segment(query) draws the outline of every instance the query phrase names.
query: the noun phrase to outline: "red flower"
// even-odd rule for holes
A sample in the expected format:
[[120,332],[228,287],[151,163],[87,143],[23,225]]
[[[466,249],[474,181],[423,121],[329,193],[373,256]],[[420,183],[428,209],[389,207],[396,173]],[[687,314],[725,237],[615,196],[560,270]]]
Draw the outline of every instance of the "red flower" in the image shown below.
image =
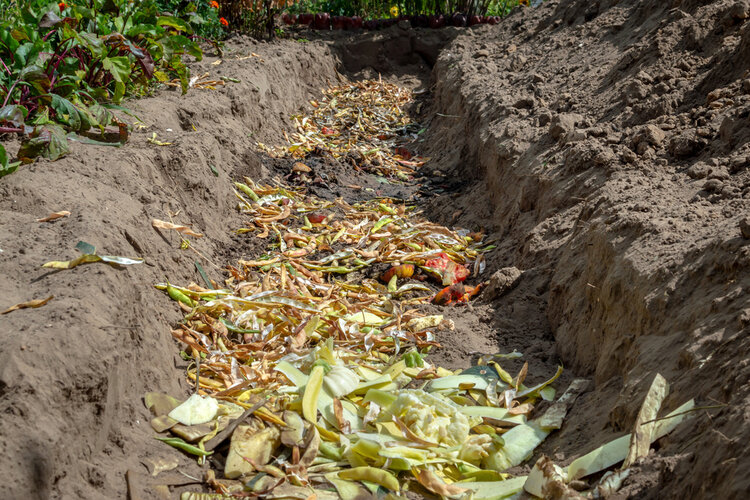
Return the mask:
[[61,3],[58,3],[59,10],[62,12],[63,10],[67,8],[67,5],[63,2],[59,2]]
[[226,27],[228,27],[229,23],[228,22],[225,18],[221,17],[219,20],[221,24],[225,26]]
[[220,7],[217,1],[216,0],[212,0],[210,3],[210,7],[218,9]]

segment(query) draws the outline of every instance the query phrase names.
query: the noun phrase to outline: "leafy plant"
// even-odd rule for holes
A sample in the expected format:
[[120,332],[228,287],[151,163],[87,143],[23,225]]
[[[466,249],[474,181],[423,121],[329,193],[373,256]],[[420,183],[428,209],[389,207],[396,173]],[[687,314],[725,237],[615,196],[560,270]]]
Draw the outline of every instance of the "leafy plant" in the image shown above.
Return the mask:
[[7,175],[14,172],[17,168],[20,162],[10,163],[7,153],[3,145],[0,143],[0,177]]
[[[462,13],[468,16],[479,15],[505,16],[514,8],[519,5],[529,5],[530,0],[303,0],[292,5],[287,9],[291,14],[327,12],[333,15],[351,16],[356,15],[368,19],[392,17],[394,12],[398,15],[409,16]],[[542,0],[536,0],[530,3],[536,5]]]
[[226,34],[226,30],[221,20],[219,13],[219,2],[215,0],[194,0],[190,1],[180,0],[156,0],[160,12],[165,13],[170,13],[172,16],[181,18],[188,22],[193,28],[195,37],[199,37],[208,42],[213,43],[224,38]]
[[274,19],[283,10],[294,4],[298,0],[215,0],[219,5],[220,19],[225,19],[227,27],[256,36],[267,36],[272,39],[275,34]]
[[23,162],[29,162],[39,155],[54,160],[68,153],[68,135],[82,136],[104,143],[120,144],[127,139],[127,128],[112,112],[126,95],[141,95],[146,93],[152,80],[165,81],[174,77],[179,78],[183,93],[187,91],[190,74],[182,59],[186,53],[198,59],[202,57],[201,48],[190,37],[195,32],[191,23],[179,17],[163,15],[156,0],[73,0],[58,3],[45,0],[31,0],[24,2],[12,2],[0,15],[0,133],[17,133],[25,136],[17,157]]

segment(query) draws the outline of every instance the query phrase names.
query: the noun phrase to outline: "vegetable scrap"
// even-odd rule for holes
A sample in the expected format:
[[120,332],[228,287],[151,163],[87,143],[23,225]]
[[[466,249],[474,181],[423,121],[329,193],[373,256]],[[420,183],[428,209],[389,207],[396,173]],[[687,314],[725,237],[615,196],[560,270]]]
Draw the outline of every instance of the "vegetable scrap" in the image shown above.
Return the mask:
[[99,262],[103,262],[113,267],[126,266],[143,263],[145,259],[139,258],[131,258],[116,256],[97,255],[95,246],[80,240],[76,246],[76,249],[83,254],[78,257],[68,261],[51,261],[46,263],[41,267],[61,270],[74,268],[80,265],[85,264]]
[[[240,80],[226,77],[221,77],[217,79],[210,79],[210,73],[207,72],[199,76],[191,77],[188,82],[188,87],[193,88],[207,90],[216,90],[217,87],[226,85],[226,81],[237,82]],[[182,84],[179,78],[175,78],[170,81],[162,82],[164,85],[176,88],[181,88]]]
[[28,308],[37,308],[41,307],[45,305],[55,297],[50,295],[48,298],[42,299],[33,300],[20,303],[14,305],[1,312],[0,314],[7,314],[16,310]]
[[[628,459],[628,464],[647,453],[651,443],[672,430],[683,418],[692,401],[661,419],[655,419],[667,391],[662,378],[647,397],[633,433],[589,453],[562,469],[543,456],[528,475],[514,475],[507,471],[527,461],[546,437],[562,426],[568,411],[590,382],[576,378],[558,398],[553,385],[563,372],[560,366],[551,378],[530,385],[528,362],[514,376],[500,365],[523,356],[517,352],[483,357],[470,369],[452,371],[431,362],[429,352],[440,347],[437,333],[455,328],[452,322],[424,305],[461,307],[483,291],[484,253],[492,248],[481,233],[450,229],[423,219],[417,207],[385,197],[351,204],[341,199],[326,201],[276,180],[270,186],[247,178],[234,184],[239,210],[250,218],[237,232],[268,241],[267,254],[226,267],[229,274],[222,288],[204,278],[208,288],[160,283],[154,287],[165,292],[187,314],[171,334],[185,346],[181,356],[189,362],[185,377],[196,390],[185,402],[161,393],[148,393],[144,399],[153,416],[151,425],[161,441],[211,465],[202,492],[183,492],[182,500],[245,497],[312,499],[405,498],[406,491],[455,499],[499,499],[527,493],[538,496],[582,486],[590,497],[619,489],[629,469],[606,476],[594,485],[582,480]],[[296,160],[292,171],[304,174],[309,168],[301,159],[324,150],[338,158],[361,157],[355,167],[393,178],[407,178],[425,160],[399,149],[415,128],[401,108],[412,98],[406,90],[371,80],[330,88],[311,117],[294,117],[298,131],[290,139],[291,147],[265,150]]]
[[309,102],[314,109],[310,116],[299,115],[292,117],[297,132],[287,135],[289,147],[270,147],[259,143],[259,147],[272,156],[302,159],[313,153],[325,152],[352,165],[356,168],[392,179],[409,180],[413,175],[428,159],[413,155],[405,145],[417,139],[420,128],[419,124],[411,120],[404,107],[414,99],[411,91],[382,81],[367,80],[331,87],[323,92],[323,99]]
[[158,146],[169,146],[173,144],[171,142],[167,142],[161,141],[157,139],[157,133],[153,132],[151,137],[148,140],[148,142],[154,144]]
[[[433,301],[447,288],[461,287],[463,293],[451,296],[456,303],[473,298],[466,282],[486,247],[481,235],[452,230],[424,220],[415,207],[382,198],[351,205],[342,200],[324,201],[283,185],[262,185],[247,179],[235,185],[239,208],[252,218],[243,231],[268,240],[270,251],[256,260],[240,260],[221,289],[206,289],[192,283],[185,288],[166,283],[157,284],[188,313],[173,335],[185,345],[185,358],[195,360],[187,369],[187,379],[200,389],[184,403],[163,394],[147,396],[154,431],[170,434],[158,439],[222,470],[225,479],[215,479],[208,485],[217,495],[260,496],[265,498],[310,497],[351,498],[425,490],[446,498],[503,498],[523,491],[538,492],[534,476],[511,476],[506,471],[526,461],[549,434],[562,426],[566,413],[588,382],[576,379],[557,400],[552,385],[562,373],[562,367],[549,380],[526,386],[528,363],[514,376],[501,367],[502,360],[518,358],[521,354],[498,355],[464,371],[452,371],[428,362],[428,353],[439,346],[435,333],[453,326],[440,314],[425,315],[419,306]],[[606,461],[583,458],[563,477],[579,479],[625,459],[630,436],[606,454]],[[648,439],[650,443],[676,426],[677,417],[659,421]],[[220,445],[206,445],[229,428]],[[539,470],[557,470],[544,463],[538,463]],[[643,422],[656,415],[651,411],[644,413]],[[535,411],[544,401],[545,411]]]
[[154,228],[174,230],[179,232],[187,236],[192,236],[198,238],[203,237],[203,234],[194,231],[188,227],[184,225],[179,225],[157,219],[152,219],[152,225]]
[[[695,400],[690,400],[660,419],[655,418],[670,387],[661,374],[656,374],[634,425],[633,433],[618,438],[573,461],[567,468],[562,468],[553,463],[547,456],[543,455],[536,462],[523,486],[524,490],[535,497],[548,498],[602,498],[616,492],[630,473],[630,467],[636,459],[646,456],[652,443],[670,432],[689,416],[688,413],[695,408]],[[607,472],[596,484],[581,483],[581,479],[612,467],[621,462],[623,463],[621,470]],[[572,488],[575,481],[578,491]]]
[[62,218],[70,215],[72,213],[68,211],[60,211],[58,212],[54,212],[47,216],[43,218],[36,219],[36,222],[44,223],[45,222],[51,222],[60,218]]

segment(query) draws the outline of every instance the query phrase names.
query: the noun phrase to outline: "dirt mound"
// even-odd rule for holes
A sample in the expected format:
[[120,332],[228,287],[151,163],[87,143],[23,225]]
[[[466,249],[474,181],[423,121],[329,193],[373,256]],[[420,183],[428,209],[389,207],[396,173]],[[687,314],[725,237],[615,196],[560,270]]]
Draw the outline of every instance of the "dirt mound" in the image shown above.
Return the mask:
[[[432,204],[445,220],[459,225],[484,224],[501,243],[493,261],[499,265],[514,265],[546,277],[534,294],[542,299],[561,359],[576,371],[593,374],[598,388],[586,397],[600,410],[577,414],[548,450],[570,440],[576,425],[593,424],[592,440],[631,427],[647,382],[657,370],[674,383],[673,403],[695,396],[706,404],[730,404],[721,410],[701,414],[662,451],[670,459],[656,458],[642,466],[662,473],[631,481],[625,491],[638,496],[700,497],[708,494],[739,498],[747,491],[750,456],[740,444],[747,439],[748,370],[744,360],[750,348],[747,335],[750,320],[750,243],[746,228],[750,205],[750,95],[747,2],[550,2],[538,9],[516,12],[497,29],[482,27],[462,35],[442,52],[434,69],[436,109],[427,142],[434,145],[434,176],[471,180]],[[512,303],[526,292],[517,291],[499,303]],[[476,208],[477,192],[492,202]],[[581,452],[594,447],[594,443],[580,442]]]
[[[243,224],[233,201],[232,181],[246,174],[257,178],[270,176],[257,155],[256,141],[278,140],[290,116],[337,77],[334,59],[326,46],[289,41],[263,45],[235,39],[219,65],[215,55],[192,67],[194,74],[226,75],[241,80],[217,91],[194,90],[184,97],[173,91],[160,92],[156,97],[128,103],[143,124],[123,149],[77,145],[70,156],[58,162],[39,161],[0,181],[0,280],[3,308],[19,302],[55,295],[43,309],[27,309],[0,316],[0,412],[2,419],[0,439],[6,451],[0,468],[5,498],[123,498],[126,494],[123,472],[130,468],[141,470],[143,458],[165,456],[163,444],[155,441],[141,400],[145,391],[160,389],[180,393],[183,372],[174,367],[184,365],[169,333],[169,325],[180,318],[179,312],[163,303],[163,294],[152,285],[165,279],[187,283],[200,280],[193,263],[197,260],[213,280],[223,279],[221,268],[253,247],[252,240],[232,234]],[[79,239],[95,245],[103,254],[145,257],[147,263],[119,270],[98,264],[52,273],[40,267],[45,261],[73,259]],[[152,229],[151,219],[171,219],[206,235],[191,242],[193,250],[181,250],[177,233]],[[52,223],[39,223],[34,220],[59,210],[70,210],[71,216]],[[150,143],[153,134],[168,147]],[[189,469],[193,462],[184,457],[182,464]]]

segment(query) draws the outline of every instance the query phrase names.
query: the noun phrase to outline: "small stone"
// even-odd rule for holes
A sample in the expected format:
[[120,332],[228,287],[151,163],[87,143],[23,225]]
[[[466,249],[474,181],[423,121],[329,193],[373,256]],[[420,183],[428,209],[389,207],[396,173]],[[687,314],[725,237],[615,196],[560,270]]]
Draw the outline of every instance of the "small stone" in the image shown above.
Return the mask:
[[742,170],[750,164],[750,157],[742,156],[737,156],[732,159],[729,164],[729,169],[732,174],[737,173]]
[[621,157],[625,162],[630,163],[634,163],[636,162],[638,158],[637,156],[630,148],[624,147],[622,153],[621,152]]
[[522,273],[517,267],[506,267],[495,272],[491,277],[486,290],[483,295],[490,300],[492,300],[503,295],[517,286]]
[[712,168],[708,176],[708,179],[728,180],[730,176],[726,168],[722,166],[716,166]]
[[535,100],[533,96],[525,96],[516,101],[513,106],[518,109],[533,109],[535,104]]
[[732,5],[729,10],[729,15],[735,20],[739,21],[747,19],[750,15],[750,0],[739,0]]
[[720,192],[724,186],[723,182],[717,179],[709,179],[703,186],[703,190],[710,192]]
[[559,139],[560,137],[573,131],[580,116],[569,113],[562,113],[557,115],[552,119],[549,131],[550,135],[555,139]]
[[480,50],[476,51],[473,57],[476,58],[489,57],[489,55],[490,55],[488,50]]
[[644,140],[650,144],[657,147],[663,142],[666,137],[665,132],[658,127],[652,124],[644,126],[641,130],[639,134],[642,138]]
[[565,144],[573,142],[579,142],[585,140],[587,136],[586,132],[584,130],[576,129],[572,131],[567,133],[566,133],[562,140]]
[[607,133],[607,132],[603,127],[599,126],[594,126],[587,129],[586,130],[587,135],[593,137],[604,137]]
[[698,162],[690,167],[686,172],[689,177],[693,179],[701,179],[707,177],[710,171],[710,167],[704,163]]
[[653,82],[653,77],[646,72],[644,71],[640,71],[636,76],[637,79],[645,83],[649,83]]
[[750,217],[746,217],[742,219],[741,219],[739,223],[739,227],[742,235],[744,239],[750,239]]
[[698,139],[695,131],[688,131],[674,137],[670,140],[669,149],[674,156],[683,158],[691,156],[695,154],[705,146],[705,143]]
[[707,94],[707,103],[710,103],[719,99],[722,95],[723,89],[715,89]]

